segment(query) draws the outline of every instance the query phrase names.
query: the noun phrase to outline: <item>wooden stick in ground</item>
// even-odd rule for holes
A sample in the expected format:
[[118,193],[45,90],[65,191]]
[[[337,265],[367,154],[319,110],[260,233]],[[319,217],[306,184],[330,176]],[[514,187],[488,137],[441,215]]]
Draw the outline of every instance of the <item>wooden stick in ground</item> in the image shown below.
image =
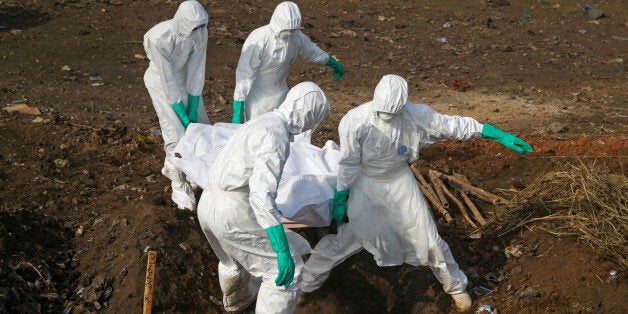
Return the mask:
[[443,183],[443,191],[456,205],[458,207],[466,222],[470,224],[473,228],[477,228],[477,226],[468,214],[465,207],[461,201],[451,192],[446,188]]
[[415,177],[419,182],[420,183],[419,186],[423,186],[432,192],[432,194],[436,195],[435,191],[432,188],[429,184],[421,174],[417,168],[413,165],[411,165],[410,168],[413,173]]
[[490,193],[480,188],[471,185],[455,177],[444,174],[440,174],[440,178],[446,180],[452,184],[458,187],[462,190],[469,193],[474,195],[480,199],[496,205],[499,204],[504,204],[508,202],[508,201],[496,195]]
[[452,221],[453,220],[451,216],[448,211],[444,208],[438,199],[429,188],[429,186],[422,185],[417,182],[417,184],[419,187],[421,191],[426,198],[432,205],[434,208],[438,210],[448,223]]
[[466,204],[470,209],[474,217],[480,224],[482,226],[486,225],[486,221],[477,208],[472,202],[470,198],[468,196],[464,191],[461,191],[460,193],[463,199]]
[[143,314],[150,314],[152,310],[152,304],[154,281],[155,270],[156,258],[156,251],[149,251],[148,254],[145,284],[144,293],[143,310]]
[[439,172],[433,170],[429,170],[428,175],[435,191],[444,208],[448,209],[449,208],[449,204],[446,198],[443,190],[445,189],[444,185],[440,179],[439,176]]

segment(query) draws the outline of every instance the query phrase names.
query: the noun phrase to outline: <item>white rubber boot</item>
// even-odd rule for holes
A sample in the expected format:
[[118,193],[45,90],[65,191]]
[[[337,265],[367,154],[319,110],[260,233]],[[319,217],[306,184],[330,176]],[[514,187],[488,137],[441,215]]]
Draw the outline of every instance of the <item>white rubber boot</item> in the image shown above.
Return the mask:
[[461,292],[463,293],[453,294],[451,296],[455,303],[456,310],[459,312],[463,312],[467,311],[471,308],[472,304],[472,301],[470,295],[466,292]]

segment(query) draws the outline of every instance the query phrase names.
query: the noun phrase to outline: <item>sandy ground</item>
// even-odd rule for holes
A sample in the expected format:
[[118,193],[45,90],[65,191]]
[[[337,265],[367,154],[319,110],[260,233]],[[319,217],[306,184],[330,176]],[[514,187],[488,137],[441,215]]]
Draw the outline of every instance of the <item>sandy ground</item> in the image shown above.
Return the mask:
[[[173,17],[178,1],[63,0],[45,1],[0,1],[0,103],[3,107],[21,104],[40,108],[40,116],[0,111],[0,299],[0,312],[137,312],[141,310],[147,248],[158,250],[154,312],[221,312],[221,293],[216,274],[217,261],[202,233],[194,214],[176,210],[169,197],[169,182],[159,173],[163,157],[157,119],[142,79],[147,63],[141,42],[143,34],[157,22]],[[396,73],[409,80],[410,101],[426,103],[442,113],[470,116],[516,134],[532,144],[536,152],[522,157],[486,140],[439,143],[425,149],[416,165],[424,172],[430,169],[463,174],[475,185],[492,192],[521,189],[540,176],[578,158],[623,175],[628,154],[626,90],[627,8],[623,0],[593,2],[593,7],[605,10],[605,18],[591,19],[581,16],[581,5],[568,1],[451,1],[435,4],[430,1],[298,1],[303,17],[304,33],[344,64],[348,74],[337,83],[327,67],[297,62],[290,71],[289,86],[307,80],[319,83],[332,103],[332,113],[313,136],[315,145],[337,139],[337,124],[346,111],[370,100],[375,85],[383,74]],[[531,227],[500,237],[484,235],[479,239],[467,239],[472,230],[456,212],[452,224],[439,220],[439,229],[473,286],[485,286],[494,292],[487,296],[473,295],[474,309],[485,303],[502,312],[627,312],[625,271],[573,237],[556,237]],[[452,302],[427,268],[406,266],[378,268],[368,253],[362,252],[339,266],[321,289],[309,295],[298,313],[400,313],[453,312]],[[212,123],[230,121],[236,64],[242,44],[248,33],[269,21],[275,1],[201,1],[210,14],[206,81],[203,97]],[[524,256],[507,260],[503,248],[515,244],[524,247]],[[299,230],[314,244],[325,230]],[[497,208],[479,202],[482,212],[490,218]],[[465,81],[470,87],[465,90],[452,88],[452,81]]]

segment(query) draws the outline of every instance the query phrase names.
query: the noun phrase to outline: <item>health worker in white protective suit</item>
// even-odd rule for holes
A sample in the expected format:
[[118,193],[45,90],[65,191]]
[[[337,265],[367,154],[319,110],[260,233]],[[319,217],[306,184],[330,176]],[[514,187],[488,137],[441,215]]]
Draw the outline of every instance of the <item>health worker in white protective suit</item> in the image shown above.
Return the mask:
[[254,117],[271,111],[279,106],[285,98],[288,91],[286,79],[291,65],[296,61],[297,57],[310,62],[320,64],[325,64],[333,69],[333,75],[338,81],[344,74],[344,68],[337,60],[318,47],[299,29],[301,25],[301,12],[295,3],[286,1],[279,4],[275,9],[269,24],[261,27],[253,31],[244,42],[236,71],[236,83],[234,94],[232,123],[241,123],[243,114],[246,121]]
[[260,116],[242,125],[232,136],[211,167],[209,176],[210,180],[203,192],[198,207],[199,222],[213,250],[220,260],[218,268],[219,281],[223,294],[223,305],[227,311],[241,311],[257,298],[256,313],[292,313],[295,307],[303,262],[301,256],[308,253],[311,249],[307,241],[299,235],[283,228],[275,201],[283,167],[289,155],[289,144],[293,136],[309,130],[324,119],[329,113],[329,102],[320,88],[312,82],[303,82],[292,88],[278,109]]
[[[407,81],[396,75],[385,75],[375,89],[373,100],[349,111],[341,120],[339,127],[341,158],[332,214],[333,218],[339,226],[337,234],[330,234],[320,240],[304,267],[301,286],[302,292],[311,292],[320,287],[327,278],[332,268],[363,248],[370,252],[379,266],[395,266],[403,263],[428,266],[443,286],[444,291],[452,295],[458,310],[468,310],[472,301],[466,291],[467,279],[456,263],[446,242],[439,236],[436,225],[408,164],[418,159],[420,149],[442,139],[467,140],[474,137],[482,137],[492,139],[519,153],[531,152],[532,148],[525,142],[488,124],[482,125],[473,118],[443,115],[423,104],[408,103]],[[348,223],[342,223],[347,211]]]
[[179,208],[192,210],[196,209],[196,201],[192,188],[182,172],[177,169],[174,163],[174,148],[185,133],[185,128],[192,122],[209,124],[209,119],[205,111],[201,96],[204,84],[207,41],[208,35],[206,25],[208,21],[208,15],[204,8],[195,0],[181,2],[173,19],[161,22],[150,29],[144,36],[144,46],[147,56],[150,60],[149,66],[144,76],[144,81],[148,90],[158,117],[164,142],[165,158],[162,173],[171,180],[172,192],[172,198]]

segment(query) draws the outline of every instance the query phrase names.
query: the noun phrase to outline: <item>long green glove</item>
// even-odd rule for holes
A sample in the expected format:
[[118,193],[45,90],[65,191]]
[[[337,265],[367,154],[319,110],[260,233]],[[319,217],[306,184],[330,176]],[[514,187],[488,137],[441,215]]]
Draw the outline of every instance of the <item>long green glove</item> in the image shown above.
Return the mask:
[[189,125],[190,121],[188,116],[186,112],[185,111],[184,104],[181,100],[180,102],[173,104],[172,107],[181,122],[185,129]]
[[233,110],[232,123],[237,124],[243,123],[242,122],[242,113],[244,105],[244,101],[238,100],[234,100],[233,103]]
[[349,188],[341,191],[334,190],[334,195],[332,211],[332,216],[338,226],[344,223],[344,219],[346,214],[347,205],[346,204],[347,200],[347,196],[349,192]]
[[327,66],[333,69],[333,74],[335,79],[338,80],[345,74],[343,65],[330,55],[329,54],[329,58],[326,64],[326,66]]
[[495,141],[516,152],[523,154],[529,153],[533,151],[532,147],[527,143],[516,136],[508,133],[497,128],[490,124],[486,123],[483,125],[482,134],[481,134],[483,138],[487,138]]
[[198,121],[197,116],[197,112],[200,100],[200,94],[199,96],[195,96],[191,95],[188,94],[188,112],[189,121],[192,122],[196,123]]
[[281,224],[266,228],[265,230],[270,240],[270,244],[272,248],[277,254],[278,274],[275,281],[277,286],[289,286],[293,280],[295,265],[290,253],[289,246],[283,226]]

